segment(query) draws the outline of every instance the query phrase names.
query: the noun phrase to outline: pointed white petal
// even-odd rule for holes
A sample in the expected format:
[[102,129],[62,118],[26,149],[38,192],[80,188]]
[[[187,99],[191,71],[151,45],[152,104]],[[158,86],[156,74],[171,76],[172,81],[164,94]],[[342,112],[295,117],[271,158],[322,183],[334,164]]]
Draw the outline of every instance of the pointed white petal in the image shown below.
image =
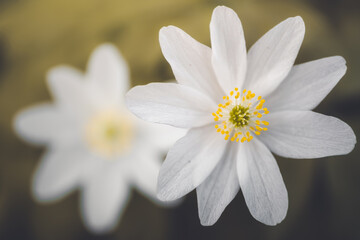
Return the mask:
[[304,37],[305,29],[304,23],[301,17],[289,18],[282,22],[269,31],[252,46],[249,51],[247,65],[248,66],[246,78],[245,88],[250,90],[264,97],[274,90],[284,79],[291,69],[293,65]]
[[158,181],[158,193],[157,195],[160,200],[167,201],[178,199],[191,191],[204,181],[208,175],[212,172],[224,153],[227,141],[224,140],[222,135],[216,132],[214,125],[209,125],[204,127],[190,129],[187,135],[176,142],[167,155],[166,159],[161,168]]
[[84,80],[84,76],[80,72],[75,69],[71,67],[65,66],[58,66],[49,70],[47,74],[47,79],[48,85],[52,94],[55,99],[55,103],[60,108],[68,112],[74,116],[83,116],[83,113],[89,112],[95,101],[92,92],[90,92],[89,86]]
[[197,194],[199,216],[200,218],[201,224],[206,226],[213,225],[219,218],[226,207],[234,198],[238,192],[240,187],[236,169],[236,162],[237,146],[232,144],[227,146],[228,147],[220,162],[217,165],[211,174],[205,179],[203,183],[196,188]]
[[164,56],[171,66],[176,79],[181,84],[195,88],[200,91],[211,97],[217,102],[224,94],[216,78],[211,61],[211,49],[195,40],[185,32],[178,28],[173,26],[163,27],[160,31],[159,35],[160,45]]
[[236,13],[231,9],[223,6],[219,6],[214,9],[210,25],[212,52],[212,61],[214,70],[218,79],[221,80],[221,85],[225,92],[228,93],[236,87],[241,88],[245,78],[247,57],[246,54],[246,47],[242,25]]
[[44,144],[54,140],[61,141],[72,139],[75,132],[75,127],[71,120],[65,115],[60,113],[60,112],[54,105],[50,104],[38,104],[40,105],[33,106],[23,110],[17,114],[14,120],[14,126],[15,130],[21,137],[30,142],[37,144]]
[[353,149],[356,142],[356,138],[352,128],[339,119],[310,111],[281,111],[283,112],[270,113],[266,120],[269,122],[268,131],[260,135],[261,140],[269,147],[271,151],[278,155],[293,158],[318,158],[327,156],[347,154]]
[[345,59],[339,56],[335,56],[317,60],[294,66],[286,78],[274,92],[267,97],[266,104],[270,111],[289,110],[310,110],[314,108],[322,101],[338,82],[346,72],[346,64]]
[[103,98],[106,98],[110,103],[115,104],[123,101],[123,97],[129,88],[129,76],[128,67],[125,61],[118,50],[114,45],[110,44],[102,44],[95,49],[92,54],[88,63],[87,70],[87,76],[96,89],[103,94]]
[[145,86],[138,86],[131,89],[126,95],[126,102],[127,106],[135,115],[144,120],[157,123],[162,123],[178,127],[188,128],[201,126],[213,122],[213,116],[210,114],[217,109],[216,104],[203,94],[189,87],[174,83],[152,83]]
[[82,211],[84,220],[87,227],[92,231],[96,233],[101,233],[109,231],[115,227],[126,207],[130,195],[128,183],[122,178],[121,173],[117,172],[116,168],[112,168],[106,164],[101,168],[99,168],[90,181],[84,185],[82,196]]
[[93,167],[91,156],[80,150],[77,151],[73,150],[58,150],[52,150],[44,155],[35,173],[33,181],[33,193],[35,198],[39,201],[53,201],[61,198],[78,186],[81,181],[92,171]]
[[267,225],[275,225],[281,222],[285,218],[288,207],[288,198],[287,191],[280,172],[279,168],[275,159],[271,153],[265,145],[256,139],[254,139],[249,143],[245,143],[240,146],[237,158],[237,169],[240,186],[244,196],[247,205],[252,216],[257,220]]

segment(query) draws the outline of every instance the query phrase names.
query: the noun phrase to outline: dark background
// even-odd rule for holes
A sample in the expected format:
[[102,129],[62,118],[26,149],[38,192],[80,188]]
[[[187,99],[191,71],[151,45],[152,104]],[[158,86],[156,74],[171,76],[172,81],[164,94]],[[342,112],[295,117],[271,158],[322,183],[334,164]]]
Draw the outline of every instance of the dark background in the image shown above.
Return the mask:
[[88,57],[93,49],[102,42],[112,42],[119,48],[130,65],[133,85],[166,80],[173,78],[170,67],[161,54],[158,42],[158,31],[164,25],[175,25],[183,29],[200,42],[210,45],[209,24],[213,8],[218,5],[225,5],[234,9],[242,21],[248,48],[269,29],[288,17],[299,15],[303,17],[306,25],[305,39],[297,59],[297,63],[340,54],[347,60],[348,71],[346,75],[324,101],[317,107],[316,111],[342,119],[350,125],[358,136],[360,132],[360,11],[359,0],[317,0],[313,1],[277,0],[241,0],[226,1],[204,0],[142,0],[136,1],[102,0],[0,0],[0,239],[62,239],[256,239],[296,240],[305,239],[348,239],[353,240],[360,239],[360,152],[357,146],[350,155],[307,160],[277,158],[289,195],[289,213],[282,223],[274,227],[265,226],[252,218],[240,193],[226,209],[217,223],[211,227],[201,227],[198,217],[195,192],[189,194],[181,206],[171,209],[158,208],[135,191],[119,226],[111,234],[93,235],[84,228],[79,212],[79,195],[77,191],[54,204],[39,204],[33,200],[30,189],[31,179],[35,168],[44,149],[25,144],[14,135],[12,128],[12,118],[20,108],[51,99],[45,84],[45,73],[52,66],[65,63],[84,70]]

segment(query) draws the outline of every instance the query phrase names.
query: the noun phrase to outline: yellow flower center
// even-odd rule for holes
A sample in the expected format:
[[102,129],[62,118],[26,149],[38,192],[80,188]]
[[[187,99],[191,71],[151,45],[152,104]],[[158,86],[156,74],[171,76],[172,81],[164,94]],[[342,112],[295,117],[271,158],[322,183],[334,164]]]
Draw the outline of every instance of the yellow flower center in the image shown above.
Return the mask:
[[225,135],[225,140],[231,139],[231,141],[242,142],[246,141],[250,142],[253,138],[252,134],[260,135],[262,131],[267,131],[266,126],[270,124],[266,121],[261,121],[263,114],[268,114],[269,112],[267,108],[262,108],[265,101],[261,96],[255,99],[255,93],[253,93],[244,89],[242,93],[238,91],[238,87],[227,96],[223,96],[224,104],[219,104],[217,112],[211,113],[214,117],[214,121],[219,122],[215,127],[219,133]]
[[92,150],[98,154],[106,158],[112,158],[115,156],[125,152],[130,149],[133,136],[133,128],[131,120],[121,114],[118,111],[108,110],[99,113],[95,115],[90,119],[85,128],[85,137],[86,141]]

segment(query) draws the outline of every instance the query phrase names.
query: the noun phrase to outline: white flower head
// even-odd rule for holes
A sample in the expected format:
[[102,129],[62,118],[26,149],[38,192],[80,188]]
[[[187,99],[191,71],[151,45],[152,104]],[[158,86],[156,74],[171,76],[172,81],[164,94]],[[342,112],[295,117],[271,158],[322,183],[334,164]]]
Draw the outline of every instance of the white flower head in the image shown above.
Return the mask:
[[157,204],[161,202],[156,199],[156,184],[161,162],[162,154],[180,137],[184,135],[184,130],[160,125],[147,123],[134,117],[126,108],[124,104],[124,96],[129,87],[128,70],[126,63],[113,45],[103,44],[96,48],[90,58],[85,74],[67,66],[59,66],[50,70],[47,77],[49,88],[56,102],[42,104],[22,111],[15,117],[15,129],[20,136],[32,143],[49,145],[48,150],[41,161],[38,169],[35,173],[33,184],[33,192],[36,199],[40,201],[53,201],[61,198],[75,188],[81,188],[82,213],[87,227],[94,232],[101,232],[108,231],[114,228],[126,206],[130,195],[130,187],[134,186]]
[[282,22],[269,31],[252,46],[247,53],[241,22],[234,11],[226,7],[221,6],[214,9],[210,25],[211,48],[199,43],[179,28],[173,26],[165,27],[160,30],[160,43],[163,54],[170,65],[179,84],[163,83],[154,83],[133,88],[126,94],[127,107],[141,119],[190,129],[186,136],[177,141],[170,150],[161,168],[158,183],[158,197],[163,200],[175,200],[196,188],[200,221],[204,225],[211,225],[216,222],[225,208],[241,189],[250,212],[255,219],[267,225],[275,225],[281,222],[286,215],[288,206],[288,195],[278,166],[272,152],[283,157],[298,158],[316,158],[349,153],[354,147],[356,139],[352,130],[347,124],[336,118],[316,113],[312,111],[331,90],[346,72],[345,60],[338,56],[326,58],[294,66],[293,65],[304,36],[305,29],[302,17],[293,17]]

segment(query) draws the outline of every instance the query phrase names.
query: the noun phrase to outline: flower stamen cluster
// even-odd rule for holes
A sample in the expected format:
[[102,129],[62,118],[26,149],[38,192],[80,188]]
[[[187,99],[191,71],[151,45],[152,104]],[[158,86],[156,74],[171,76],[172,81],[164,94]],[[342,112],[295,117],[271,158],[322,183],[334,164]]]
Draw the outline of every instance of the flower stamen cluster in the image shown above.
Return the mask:
[[245,89],[241,92],[239,92],[237,87],[227,96],[223,96],[223,100],[226,102],[223,104],[219,104],[216,112],[212,113],[215,122],[221,122],[215,127],[219,133],[225,135],[224,139],[239,142],[239,141],[243,142],[247,141],[250,142],[253,138],[252,134],[260,135],[262,131],[267,131],[266,126],[270,124],[266,121],[261,121],[262,116],[269,113],[268,109],[263,107],[265,100],[260,96],[254,101],[255,94]]

